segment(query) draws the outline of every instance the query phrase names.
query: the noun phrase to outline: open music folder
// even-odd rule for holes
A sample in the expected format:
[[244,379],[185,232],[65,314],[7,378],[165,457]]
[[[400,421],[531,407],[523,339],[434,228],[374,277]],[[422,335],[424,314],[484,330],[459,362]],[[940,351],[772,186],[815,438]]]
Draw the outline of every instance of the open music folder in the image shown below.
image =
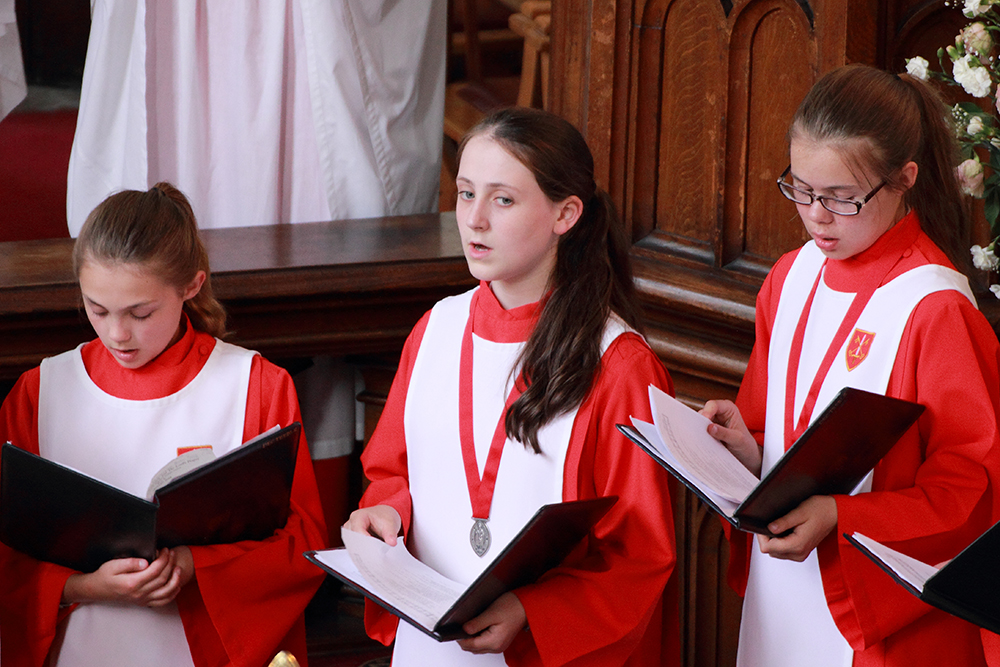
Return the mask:
[[561,563],[617,500],[617,496],[543,505],[471,585],[465,586],[449,579],[419,561],[407,551],[401,537],[393,548],[375,537],[342,529],[344,548],[305,552],[306,558],[333,576],[355,589],[387,610],[438,641],[448,641],[466,637],[461,625],[478,615],[503,593],[534,581],[547,571]]
[[618,429],[683,483],[705,503],[736,528],[744,531],[769,535],[768,524],[786,514],[812,495],[849,494],[913,424],[925,408],[919,404],[851,388],[842,389],[802,435],[760,480],[737,460],[728,449],[706,432],[710,422],[707,418],[652,385],[649,391],[654,424],[632,418],[632,426],[617,424]]
[[43,458],[7,443],[0,450],[0,542],[34,558],[89,573],[108,560],[124,557],[138,557],[153,561],[159,548],[186,545],[224,544],[244,540],[262,540],[286,524],[301,428],[298,422],[270,431],[207,463],[195,460],[197,467],[185,466],[181,456],[168,464],[159,479],[174,478],[151,490],[151,500],[135,496],[82,473]]
[[909,592],[926,603],[995,633],[1000,633],[1000,569],[997,565],[1000,548],[1000,523],[997,523],[949,562],[939,566],[926,564],[883,545],[859,533],[843,536]]

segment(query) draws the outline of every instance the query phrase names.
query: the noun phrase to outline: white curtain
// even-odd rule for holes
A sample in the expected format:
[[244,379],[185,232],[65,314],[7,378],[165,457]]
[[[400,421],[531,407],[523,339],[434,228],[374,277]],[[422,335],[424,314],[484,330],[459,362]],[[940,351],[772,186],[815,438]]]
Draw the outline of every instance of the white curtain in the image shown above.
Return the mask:
[[0,0],[0,121],[4,117],[26,97],[26,86],[19,35],[16,20],[14,0]]
[[69,166],[67,213],[71,235],[77,234],[88,212],[109,194],[120,189],[146,189],[159,180],[170,180],[189,196],[202,228],[272,224],[436,211],[442,134],[447,19],[446,0],[175,0],[163,3],[140,0],[92,0],[92,20],[77,129]]

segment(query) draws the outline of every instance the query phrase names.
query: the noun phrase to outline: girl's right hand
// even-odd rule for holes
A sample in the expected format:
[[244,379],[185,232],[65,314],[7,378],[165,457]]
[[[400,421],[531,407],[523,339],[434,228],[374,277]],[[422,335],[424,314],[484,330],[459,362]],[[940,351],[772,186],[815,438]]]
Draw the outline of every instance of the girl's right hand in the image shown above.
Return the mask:
[[364,508],[353,511],[344,527],[350,530],[371,535],[380,539],[390,546],[395,546],[397,539],[402,527],[400,515],[393,507],[386,505],[378,505]]
[[93,573],[71,575],[65,585],[62,598],[64,604],[83,602],[118,602],[150,607],[164,606],[175,599],[181,588],[181,569],[175,562],[176,556],[172,550],[162,549],[154,561],[149,563],[143,558],[125,558],[108,561]]
[[708,433],[725,445],[734,456],[755,475],[759,477],[762,465],[762,450],[745,425],[738,409],[733,402],[726,400],[709,400],[699,412],[712,421],[708,428]]

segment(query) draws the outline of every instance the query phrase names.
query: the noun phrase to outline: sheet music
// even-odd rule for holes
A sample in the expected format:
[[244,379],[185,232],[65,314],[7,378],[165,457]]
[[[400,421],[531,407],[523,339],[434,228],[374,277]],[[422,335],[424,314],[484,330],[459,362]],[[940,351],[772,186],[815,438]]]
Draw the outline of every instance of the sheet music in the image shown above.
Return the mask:
[[631,421],[635,429],[646,439],[649,444],[666,463],[696,487],[728,517],[732,517],[740,504],[727,498],[722,497],[689,473],[683,466],[665,447],[660,446],[658,440],[659,436],[655,425],[632,417]]
[[341,533],[346,550],[328,550],[315,553],[315,557],[331,568],[341,573],[428,629],[433,629],[438,621],[465,591],[463,586],[443,576],[411,555],[400,538],[392,548],[378,538],[342,528]]
[[147,490],[146,499],[151,501],[158,490],[178,478],[214,460],[216,456],[210,447],[198,447],[176,457],[163,466],[153,477]]
[[699,489],[703,484],[716,494],[736,503],[742,502],[756,486],[760,480],[743,465],[726,447],[707,432],[710,420],[652,385],[648,389],[658,438],[683,468],[683,472],[693,481],[700,482]]
[[922,562],[892,549],[862,534],[855,532],[851,536],[864,546],[892,570],[902,579],[921,592],[927,580],[939,571],[937,567]]

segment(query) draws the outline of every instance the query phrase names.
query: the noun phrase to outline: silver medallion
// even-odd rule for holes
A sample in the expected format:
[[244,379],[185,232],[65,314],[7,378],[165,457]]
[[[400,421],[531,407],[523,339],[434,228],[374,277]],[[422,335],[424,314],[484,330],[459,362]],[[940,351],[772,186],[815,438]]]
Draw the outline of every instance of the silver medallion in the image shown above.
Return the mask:
[[487,520],[476,518],[470,532],[470,543],[475,554],[480,557],[485,556],[491,545],[491,535],[487,525]]

